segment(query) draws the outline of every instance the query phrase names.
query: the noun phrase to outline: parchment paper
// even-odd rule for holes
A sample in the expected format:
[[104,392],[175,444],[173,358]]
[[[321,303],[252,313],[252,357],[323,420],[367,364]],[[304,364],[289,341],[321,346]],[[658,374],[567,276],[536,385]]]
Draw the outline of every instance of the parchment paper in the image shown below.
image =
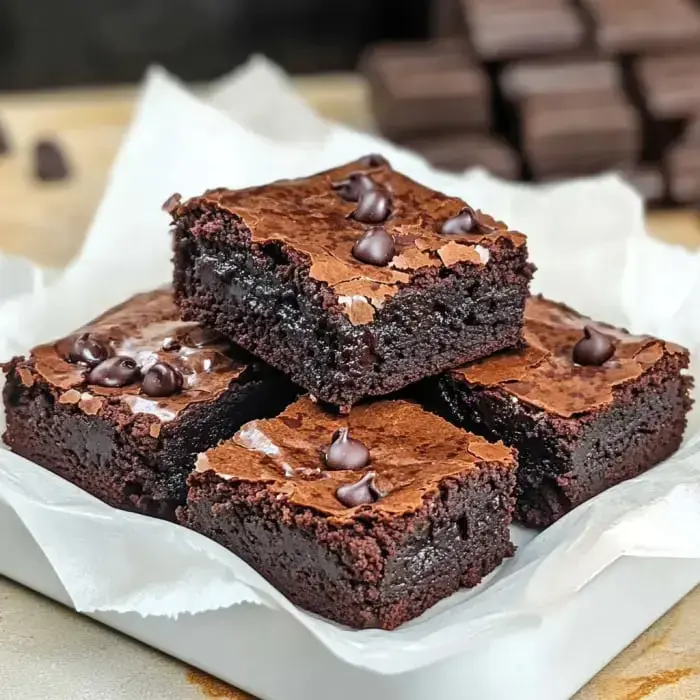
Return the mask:
[[[700,260],[697,255],[651,240],[644,231],[642,204],[632,190],[613,174],[550,187],[505,184],[478,170],[456,177],[435,172],[418,157],[376,139],[323,121],[304,104],[277,68],[259,60],[216,85],[206,105],[159,69],[150,70],[133,123],[127,135],[82,251],[58,280],[24,261],[0,257],[0,360],[27,351],[37,343],[59,337],[132,294],[167,282],[170,276],[168,219],[159,206],[175,190],[188,197],[215,186],[239,187],[315,172],[371,152],[383,152],[397,168],[423,183],[461,197],[525,232],[538,270],[533,288],[599,318],[696,348],[700,343],[700,321],[696,301],[700,292]],[[478,588],[456,594],[394,632],[349,630],[296,608],[231,553],[204,538],[175,525],[116,511],[16,455],[0,449],[0,497],[15,509],[55,569],[77,609],[86,612],[109,610],[173,616],[246,603],[275,607],[292,616],[346,662],[390,675],[431,664],[496,636],[541,623],[548,611],[567,599],[620,556],[700,558],[700,436],[696,410],[682,450],[663,465],[586,503],[542,534],[512,528],[519,552]]]

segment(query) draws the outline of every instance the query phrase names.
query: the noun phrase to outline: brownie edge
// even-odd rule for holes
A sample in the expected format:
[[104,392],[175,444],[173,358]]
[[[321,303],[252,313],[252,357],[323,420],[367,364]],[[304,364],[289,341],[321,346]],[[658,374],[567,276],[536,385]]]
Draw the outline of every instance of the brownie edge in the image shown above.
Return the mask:
[[[177,512],[181,523],[217,541],[251,565],[294,604],[350,627],[393,629],[420,614],[461,587],[473,587],[514,551],[508,532],[514,506],[515,460],[513,451],[473,436],[405,401],[386,401],[355,407],[348,417],[331,415],[307,399],[298,400],[275,419],[244,425],[234,438],[203,454],[197,470],[190,477],[187,504]],[[327,470],[319,466],[326,445],[343,425],[372,451],[371,469],[380,495],[376,501],[348,507],[338,500],[336,486],[357,483],[363,472]]]

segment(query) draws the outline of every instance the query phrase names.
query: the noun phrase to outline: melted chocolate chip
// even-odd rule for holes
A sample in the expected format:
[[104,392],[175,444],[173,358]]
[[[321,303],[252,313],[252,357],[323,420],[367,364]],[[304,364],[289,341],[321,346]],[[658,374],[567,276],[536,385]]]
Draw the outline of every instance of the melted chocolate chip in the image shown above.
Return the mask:
[[592,326],[589,325],[584,327],[584,337],[575,344],[573,351],[573,359],[576,364],[587,366],[599,366],[603,364],[612,357],[615,351],[614,345],[609,337],[601,333]]
[[477,222],[475,212],[469,206],[455,216],[448,219],[442,224],[440,231],[441,235],[459,235],[473,232],[477,226]]
[[83,333],[75,337],[68,351],[67,358],[69,362],[76,364],[82,364],[91,367],[98,365],[109,357],[111,353],[109,347],[88,333]]
[[380,499],[384,494],[375,486],[374,480],[376,476],[375,472],[371,471],[366,474],[356,483],[343,485],[336,490],[336,497],[341,504],[349,508],[373,503]]
[[349,437],[349,432],[347,428],[341,428],[335,434],[332,442],[325,455],[325,461],[326,465],[329,470],[354,470],[364,468],[370,461],[370,453],[367,447],[361,442]]
[[199,348],[203,348],[207,346],[226,343],[226,341],[223,335],[214,330],[198,326],[194,326],[177,338],[184,344],[189,347]]
[[67,178],[69,174],[69,170],[68,165],[62,150],[56,142],[49,140],[43,140],[36,143],[34,150],[34,175],[36,179],[44,182],[59,181]]
[[363,166],[371,168],[375,168],[383,166],[390,166],[389,161],[385,157],[380,154],[374,153],[362,157],[359,161]]
[[352,215],[355,220],[366,223],[380,223],[386,220],[390,213],[391,205],[390,199],[388,193],[380,189],[372,189],[361,194],[356,208]]
[[134,359],[124,356],[115,356],[105,360],[93,368],[87,377],[88,383],[111,388],[125,386],[133,383],[137,381],[141,374],[140,369]]
[[170,214],[171,214],[179,207],[182,198],[180,194],[176,192],[169,196],[161,206],[162,210]]
[[176,338],[168,337],[163,340],[162,346],[162,350],[166,352],[175,352],[181,349],[181,344]]
[[152,397],[165,397],[170,396],[178,392],[182,387],[183,382],[182,375],[169,364],[165,362],[158,362],[149,369],[144,376],[142,384],[142,389],[145,394]]
[[358,260],[365,263],[377,266],[385,266],[393,259],[395,252],[394,238],[381,227],[375,227],[368,230],[354,245],[352,251],[352,255]]
[[375,188],[376,185],[369,175],[361,173],[351,173],[347,179],[337,182],[331,184],[332,187],[342,199],[352,202],[357,202],[362,194]]

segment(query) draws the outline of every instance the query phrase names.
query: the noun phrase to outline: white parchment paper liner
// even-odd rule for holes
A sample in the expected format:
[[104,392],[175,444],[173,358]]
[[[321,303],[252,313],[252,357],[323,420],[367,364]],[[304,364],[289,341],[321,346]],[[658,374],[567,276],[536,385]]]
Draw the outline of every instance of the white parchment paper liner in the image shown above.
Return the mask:
[[[695,300],[700,298],[700,261],[697,255],[651,240],[644,231],[642,204],[632,190],[613,175],[546,187],[505,184],[477,170],[457,177],[436,173],[419,158],[374,138],[321,121],[290,87],[283,73],[260,58],[214,87],[205,105],[158,68],[149,72],[137,110],[81,253],[58,280],[22,260],[0,257],[0,358],[4,359],[68,332],[131,294],[166,283],[170,276],[168,222],[159,205],[175,190],[187,196],[221,185],[234,188],[314,172],[377,150],[387,155],[395,166],[421,182],[463,198],[525,232],[538,268],[534,289],[601,319],[682,343],[694,349],[700,343],[700,319]],[[700,436],[696,410],[682,450],[663,465],[592,500],[538,536],[521,528],[512,528],[520,552],[477,589],[456,594],[394,632],[349,630],[294,607],[242,561],[211,541],[174,525],[113,510],[62,480],[6,450],[0,450],[0,497],[16,511],[54,568],[78,611],[112,611],[174,616],[248,603],[270,606],[292,616],[346,662],[388,675],[432,664],[497,635],[540,624],[546,615],[621,556],[700,558]]]

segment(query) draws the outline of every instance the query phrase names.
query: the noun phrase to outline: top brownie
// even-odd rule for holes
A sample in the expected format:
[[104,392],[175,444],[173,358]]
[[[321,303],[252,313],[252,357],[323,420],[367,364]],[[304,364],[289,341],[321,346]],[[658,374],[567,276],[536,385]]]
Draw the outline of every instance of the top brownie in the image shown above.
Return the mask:
[[371,156],[312,176],[236,191],[216,189],[182,203],[175,196],[166,204],[174,219],[175,295],[184,317],[214,328],[287,374],[297,383],[328,403],[348,406],[367,396],[386,394],[418,380],[518,343],[532,268],[527,259],[526,238],[460,200],[429,189],[396,172],[382,156]]

